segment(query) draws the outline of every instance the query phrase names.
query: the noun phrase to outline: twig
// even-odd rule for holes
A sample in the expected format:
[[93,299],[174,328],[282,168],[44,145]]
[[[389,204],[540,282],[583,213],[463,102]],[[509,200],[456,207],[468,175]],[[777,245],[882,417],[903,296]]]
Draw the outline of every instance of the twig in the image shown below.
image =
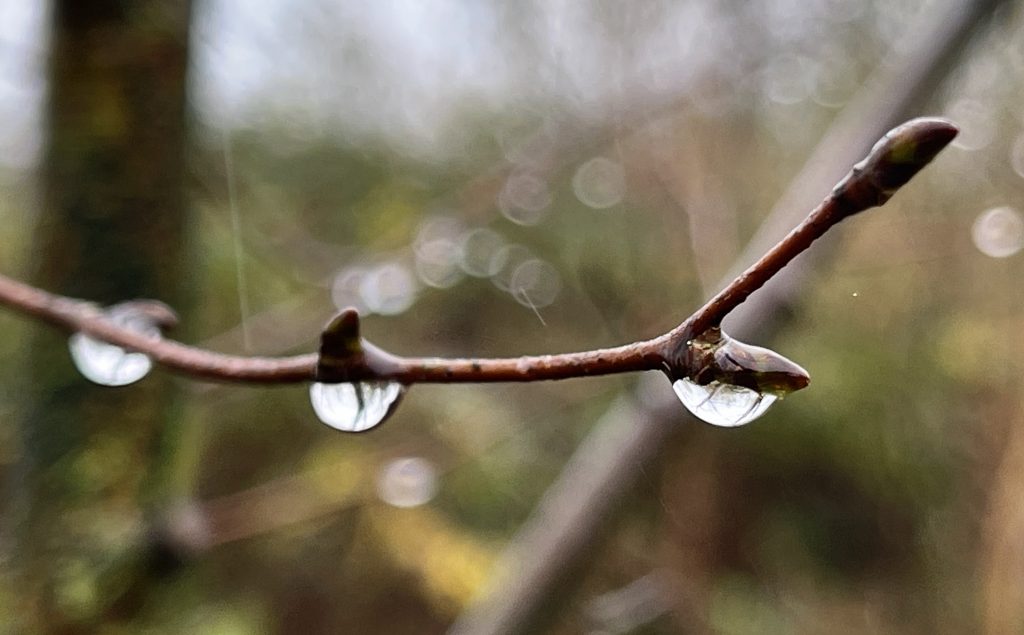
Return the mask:
[[[485,593],[452,624],[449,635],[509,635],[535,631],[545,609],[556,603],[564,607],[578,585],[569,575],[591,550],[642,473],[657,471],[658,451],[668,441],[696,428],[677,424],[681,414],[675,399],[667,395],[658,400],[646,395],[623,412],[617,407],[594,426],[507,548]],[[876,136],[911,112],[924,101],[967,48],[963,45],[977,27],[1001,4],[1001,0],[947,1],[941,8],[932,7],[906,29],[906,37],[900,39],[903,52],[890,55],[828,129],[731,271],[735,272],[773,243],[795,220],[793,211],[814,201],[815,192],[831,183]],[[731,330],[743,337],[769,335],[781,310],[798,298],[800,285],[811,266],[805,260],[787,268],[784,274],[731,316]]]
[[[92,304],[46,292],[0,275],[0,303],[54,326],[82,333],[146,355],[166,368],[200,379],[261,383],[387,379],[403,383],[522,382],[660,369],[675,377],[688,376],[687,353],[691,340],[708,329],[719,325],[725,316],[838,222],[863,210],[883,204],[953,139],[959,130],[950,121],[934,118],[919,118],[889,131],[806,219],[746,271],[675,329],[656,338],[607,349],[561,354],[489,359],[408,358],[396,356],[360,339],[346,349],[350,355],[334,356],[328,373],[318,366],[318,355],[311,354],[282,358],[246,357],[221,354],[166,339],[151,338],[110,323]],[[342,314],[351,334],[358,338],[358,319],[353,311]],[[326,331],[322,353],[331,354]]]

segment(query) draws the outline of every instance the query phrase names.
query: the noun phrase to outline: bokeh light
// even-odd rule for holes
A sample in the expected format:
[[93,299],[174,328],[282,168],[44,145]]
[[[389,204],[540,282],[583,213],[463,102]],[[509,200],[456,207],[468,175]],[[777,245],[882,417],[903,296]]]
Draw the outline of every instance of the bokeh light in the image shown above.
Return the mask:
[[1019,252],[1024,246],[1024,220],[1016,209],[1004,206],[990,209],[980,214],[976,219],[972,227],[971,235],[976,248],[984,254],[994,258],[1004,258],[1012,256]]
[[438,477],[437,470],[431,462],[421,457],[404,457],[389,461],[381,468],[377,478],[377,494],[382,501],[395,507],[404,508],[418,507],[431,501],[437,493],[438,485]]

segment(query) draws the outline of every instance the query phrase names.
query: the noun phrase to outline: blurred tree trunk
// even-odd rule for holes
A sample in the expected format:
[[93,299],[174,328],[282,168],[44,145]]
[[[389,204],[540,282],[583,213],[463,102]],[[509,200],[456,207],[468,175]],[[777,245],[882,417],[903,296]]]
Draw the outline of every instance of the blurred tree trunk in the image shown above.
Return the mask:
[[[55,0],[52,6],[52,40],[47,144],[42,175],[43,207],[34,242],[33,283],[50,290],[107,304],[138,297],[158,298],[180,308],[185,201],[183,188],[187,58],[190,3],[167,0],[91,0]],[[91,632],[100,622],[128,618],[135,612],[145,585],[145,549],[144,508],[152,493],[157,448],[173,407],[172,384],[159,372],[128,388],[95,387],[76,373],[70,361],[63,336],[39,328],[30,344],[30,404],[24,424],[23,515],[19,529],[17,557],[25,568],[25,626],[34,632]]]

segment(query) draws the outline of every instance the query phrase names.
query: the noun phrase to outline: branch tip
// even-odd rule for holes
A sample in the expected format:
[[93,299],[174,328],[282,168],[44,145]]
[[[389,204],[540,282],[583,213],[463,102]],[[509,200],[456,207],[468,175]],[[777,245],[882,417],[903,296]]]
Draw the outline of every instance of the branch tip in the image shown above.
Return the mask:
[[837,186],[836,192],[853,204],[845,210],[844,217],[886,202],[901,187],[911,180],[918,172],[932,161],[959,133],[959,127],[949,120],[935,117],[922,117],[905,122],[886,133],[873,147],[865,159],[856,165],[850,175]]
[[876,164],[880,172],[880,178],[876,181],[883,190],[893,191],[907,182],[955,138],[959,131],[958,127],[950,121],[939,118],[918,118],[907,122],[889,131],[878,143],[869,155],[869,160],[877,155]]

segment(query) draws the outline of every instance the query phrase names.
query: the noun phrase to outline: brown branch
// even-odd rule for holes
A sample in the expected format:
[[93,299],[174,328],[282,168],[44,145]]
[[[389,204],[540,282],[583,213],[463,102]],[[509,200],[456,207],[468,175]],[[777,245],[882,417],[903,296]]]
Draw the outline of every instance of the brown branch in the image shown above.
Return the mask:
[[80,332],[115,345],[146,354],[155,362],[169,369],[195,378],[204,379],[258,383],[291,383],[312,380],[317,356],[312,354],[286,358],[271,358],[232,356],[190,346],[169,339],[154,339],[108,322],[93,304],[53,294],[0,275],[0,303],[38,320],[71,332]]
[[[657,472],[660,448],[682,441],[696,426],[679,424],[680,410],[672,393],[659,393],[660,398],[646,394],[624,410],[616,406],[597,422],[510,543],[484,593],[452,624],[449,635],[508,635],[538,631],[539,624],[564,612],[565,598],[575,594],[581,578],[575,566],[589,556],[641,476]],[[883,55],[883,62],[826,131],[723,282],[729,281],[742,267],[768,249],[785,229],[800,220],[792,211],[813,204],[816,193],[831,184],[875,137],[916,110],[970,51],[967,42],[1004,2],[1000,0],[949,0],[922,13],[921,18],[908,25],[898,49]],[[803,283],[817,259],[805,258],[788,267],[778,279],[732,314],[730,329],[742,337],[768,337],[777,325],[780,310],[797,301]],[[697,613],[695,622],[700,624],[703,613]]]
[[917,118],[890,130],[873,147],[866,158],[855,165],[817,208],[784,238],[682,324],[664,337],[673,348],[668,351],[670,363],[678,367],[680,357],[684,355],[689,341],[710,328],[718,326],[728,314],[833,226],[844,219],[867,209],[884,204],[892,195],[935,157],[958,134],[958,128],[947,120],[936,118]]
[[[396,356],[358,338],[358,318],[353,311],[344,313],[331,324],[346,326],[352,341],[343,356],[329,347],[330,327],[324,334],[323,358],[331,357],[327,366],[319,366],[317,354],[280,358],[232,356],[189,346],[172,340],[149,337],[109,323],[93,304],[46,292],[0,275],[0,303],[39,320],[72,332],[80,332],[124,348],[146,354],[155,362],[171,370],[200,379],[260,383],[386,379],[403,383],[522,382],[660,369],[675,377],[687,376],[692,370],[687,367],[688,342],[710,328],[718,326],[724,317],[838,222],[856,213],[885,203],[899,187],[906,183],[955,137],[959,129],[948,120],[920,117],[889,131],[809,216],[740,276],[675,329],[657,338],[616,347],[583,352],[498,359],[409,358]],[[170,326],[174,314],[157,303],[140,304],[160,326]]]

